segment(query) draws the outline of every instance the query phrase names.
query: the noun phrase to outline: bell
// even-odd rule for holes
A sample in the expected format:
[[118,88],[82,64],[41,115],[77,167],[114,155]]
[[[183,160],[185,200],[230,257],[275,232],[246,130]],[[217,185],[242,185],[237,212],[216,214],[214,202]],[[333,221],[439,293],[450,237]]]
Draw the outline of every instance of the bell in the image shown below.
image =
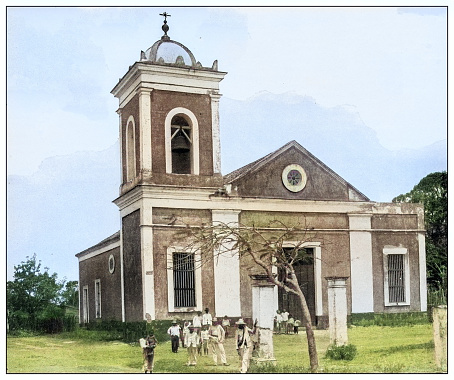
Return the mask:
[[189,151],[190,149],[189,143],[188,141],[182,133],[181,130],[174,138],[172,141],[172,151],[178,153],[185,153]]

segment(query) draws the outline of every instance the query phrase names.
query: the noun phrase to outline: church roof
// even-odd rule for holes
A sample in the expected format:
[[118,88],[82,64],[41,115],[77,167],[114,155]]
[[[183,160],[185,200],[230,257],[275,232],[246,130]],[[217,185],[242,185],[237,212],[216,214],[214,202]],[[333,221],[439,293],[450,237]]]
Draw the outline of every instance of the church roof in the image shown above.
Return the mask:
[[105,247],[120,240],[120,231],[117,231],[117,232],[108,237],[95,245],[75,255],[76,257],[80,257]]

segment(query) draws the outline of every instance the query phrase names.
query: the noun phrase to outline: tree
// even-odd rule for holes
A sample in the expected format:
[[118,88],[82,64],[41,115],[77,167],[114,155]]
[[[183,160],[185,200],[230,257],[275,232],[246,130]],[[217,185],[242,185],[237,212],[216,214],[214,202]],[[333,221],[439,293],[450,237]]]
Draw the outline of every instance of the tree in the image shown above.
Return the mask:
[[44,268],[44,272],[41,272],[41,262],[36,260],[36,253],[31,257],[26,257],[27,259],[20,264],[14,267],[14,281],[7,281],[7,304],[9,323],[19,327],[32,328],[36,327],[37,321],[55,317],[60,317],[65,313],[59,306],[61,302],[61,297],[60,292],[63,286],[62,282],[58,281],[56,273],[49,274],[48,268]]
[[447,171],[431,173],[425,177],[408,193],[399,195],[392,200],[394,202],[401,202],[422,203],[424,207],[425,224],[426,232],[427,279],[429,286],[435,289],[443,289],[447,292],[447,220],[448,218]]
[[[247,226],[237,224],[217,222],[210,226],[188,226],[185,233],[190,236],[191,242],[187,248],[193,252],[198,250],[201,254],[200,266],[211,260],[216,260],[216,255],[227,254],[238,254],[241,260],[251,260],[255,264],[253,269],[266,276],[269,282],[297,296],[303,313],[307,339],[311,371],[316,371],[318,367],[318,358],[315,339],[311,321],[311,317],[305,297],[299,285],[294,266],[305,259],[306,254],[303,248],[305,242],[312,240],[315,235],[306,228],[302,228],[298,225],[292,227],[286,226],[283,222],[275,220],[264,227]],[[292,247],[288,248],[285,243],[292,240]]]
[[61,293],[62,301],[64,305],[69,306],[77,307],[79,302],[79,300],[78,281],[68,281],[67,283],[66,281],[64,288]]

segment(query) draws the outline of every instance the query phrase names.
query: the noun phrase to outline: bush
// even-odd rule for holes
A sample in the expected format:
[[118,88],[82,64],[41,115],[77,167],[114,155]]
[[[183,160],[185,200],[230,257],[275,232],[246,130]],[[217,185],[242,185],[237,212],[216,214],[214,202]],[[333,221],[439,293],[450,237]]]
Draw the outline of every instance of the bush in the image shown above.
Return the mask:
[[171,324],[171,321],[167,320],[155,320],[150,323],[145,321],[137,322],[124,322],[112,320],[108,321],[101,321],[91,322],[84,325],[84,329],[91,331],[101,331],[105,333],[99,340],[121,340],[127,343],[137,343],[139,339],[153,333],[158,341],[159,342],[163,342],[170,339],[167,333],[167,331]]
[[357,354],[357,350],[356,346],[351,344],[346,344],[348,345],[339,345],[341,346],[333,345],[329,346],[326,352],[325,357],[330,359],[337,360],[345,360],[349,361],[353,359],[356,355]]

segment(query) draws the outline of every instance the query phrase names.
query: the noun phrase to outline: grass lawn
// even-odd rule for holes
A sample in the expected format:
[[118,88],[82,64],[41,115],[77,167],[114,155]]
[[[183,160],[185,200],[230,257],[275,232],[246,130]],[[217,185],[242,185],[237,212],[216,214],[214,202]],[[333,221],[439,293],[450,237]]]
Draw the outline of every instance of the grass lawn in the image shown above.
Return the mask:
[[[7,373],[140,373],[142,366],[141,350],[137,344],[128,344],[116,341],[104,342],[82,338],[83,334],[66,333],[52,336],[20,337],[7,337]],[[319,360],[320,372],[329,373],[411,373],[438,372],[433,359],[432,326],[428,324],[403,327],[357,327],[348,329],[350,343],[356,345],[358,352],[356,357],[351,361],[336,361],[323,358],[329,343],[329,332],[325,330],[315,330]],[[197,367],[185,367],[187,357],[186,350],[181,348],[177,354],[171,353],[170,341],[159,344],[155,352],[155,373],[238,373],[239,361],[232,338],[228,338],[225,347],[228,361],[231,365],[227,367],[213,365],[212,357],[199,357]],[[276,335],[274,341],[277,366],[262,368],[251,366],[251,372],[309,372],[309,364],[305,331],[301,331],[299,335]]]

